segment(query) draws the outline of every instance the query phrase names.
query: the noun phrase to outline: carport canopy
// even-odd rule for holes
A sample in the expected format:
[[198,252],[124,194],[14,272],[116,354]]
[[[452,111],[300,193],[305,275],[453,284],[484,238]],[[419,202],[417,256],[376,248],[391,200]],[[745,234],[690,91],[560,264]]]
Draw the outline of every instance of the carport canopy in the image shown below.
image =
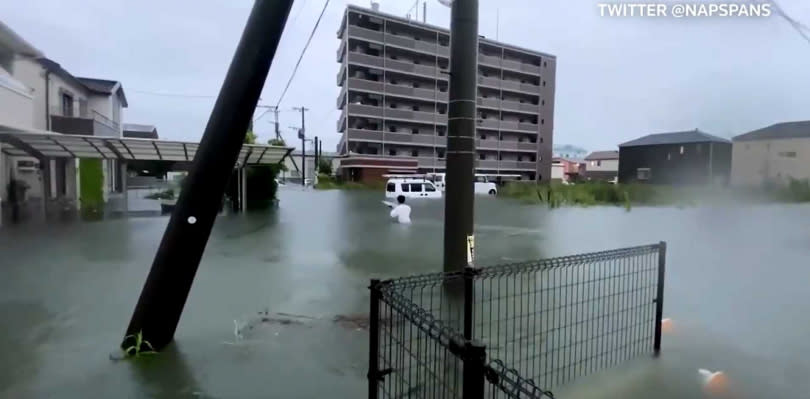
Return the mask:
[[[11,156],[27,156],[40,159],[57,158],[80,158],[113,159],[124,161],[134,161],[145,160],[179,162],[192,162],[200,143],[149,139],[106,137],[62,134],[53,132],[22,128],[0,124],[0,141],[9,145],[2,147],[2,152]],[[268,145],[244,144],[237,161],[239,166],[279,164],[292,152],[292,148]]]

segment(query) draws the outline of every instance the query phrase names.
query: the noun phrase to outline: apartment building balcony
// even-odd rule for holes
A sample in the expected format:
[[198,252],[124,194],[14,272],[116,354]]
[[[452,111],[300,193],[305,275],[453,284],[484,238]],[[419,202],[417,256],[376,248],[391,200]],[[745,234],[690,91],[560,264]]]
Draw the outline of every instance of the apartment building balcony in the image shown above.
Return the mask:
[[510,170],[522,170],[535,171],[537,167],[537,162],[520,161],[500,160],[499,163],[499,169]]
[[385,69],[433,79],[437,79],[447,81],[448,75],[440,72],[444,70],[435,66],[430,66],[417,64],[390,59],[386,59],[380,56],[374,56],[355,51],[350,51],[348,61],[352,64],[381,69]]
[[433,56],[437,55],[448,59],[450,50],[448,46],[441,46],[434,42],[424,41],[390,33],[385,34],[381,31],[373,30],[356,26],[349,26],[348,31],[350,37],[396,47],[407,50],[419,52]]
[[343,86],[348,68],[348,66],[346,60],[344,59],[340,67],[336,76],[336,84],[339,86]]
[[341,114],[337,121],[336,126],[336,131],[338,132],[342,132],[345,130],[346,124],[347,112],[346,107],[343,107],[342,113]]
[[437,100],[440,102],[447,102],[448,98],[448,93],[429,89],[416,88],[405,86],[379,82],[356,78],[349,78],[349,85],[352,90],[358,90],[382,94],[384,91],[387,95],[400,96],[433,102]]
[[375,106],[359,104],[348,104],[348,114],[381,119],[396,119],[411,122],[416,122],[430,124],[447,125],[447,115],[431,112],[426,112],[409,110],[394,108],[384,108],[379,106]]
[[418,164],[420,168],[446,168],[446,159],[442,158],[426,157],[417,157]]
[[499,161],[497,160],[482,160],[478,159],[477,158],[475,167],[479,169],[498,169],[499,167]]
[[477,104],[478,108],[485,108],[493,110],[501,110],[505,111],[525,113],[533,115],[537,115],[539,112],[538,104],[522,103],[514,101],[500,100],[496,98],[486,98],[478,97]]
[[53,107],[50,111],[51,130],[59,133],[75,135],[88,135],[104,137],[121,137],[121,129],[119,124],[111,119],[95,111],[84,108],[66,110],[59,107]]
[[514,92],[528,94],[535,96],[540,95],[540,86],[526,83],[522,83],[508,80],[503,80],[498,78],[492,77],[478,76],[478,85],[481,86],[493,89],[501,89]]
[[336,54],[336,58],[338,63],[342,63],[346,53],[347,41],[345,40],[341,40],[341,42],[337,50]]
[[430,146],[446,146],[446,137],[429,134],[417,134],[401,133],[385,132],[377,130],[370,130],[351,128],[349,130],[349,136],[351,140],[374,142],[381,142],[407,145]]

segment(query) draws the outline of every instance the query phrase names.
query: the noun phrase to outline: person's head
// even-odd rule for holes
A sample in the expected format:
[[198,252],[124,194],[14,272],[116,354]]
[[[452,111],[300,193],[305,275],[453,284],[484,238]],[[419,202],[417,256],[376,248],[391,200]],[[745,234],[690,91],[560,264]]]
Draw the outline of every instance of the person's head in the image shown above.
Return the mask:
[[400,204],[403,204],[405,201],[405,196],[401,195],[400,194],[397,198],[397,202]]

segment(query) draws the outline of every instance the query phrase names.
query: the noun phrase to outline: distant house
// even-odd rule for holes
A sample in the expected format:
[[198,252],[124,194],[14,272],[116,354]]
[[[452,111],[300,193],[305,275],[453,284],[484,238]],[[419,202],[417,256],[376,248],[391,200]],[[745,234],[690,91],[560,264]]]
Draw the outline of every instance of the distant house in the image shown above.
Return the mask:
[[652,134],[621,144],[619,154],[619,169],[618,178],[620,183],[637,182],[644,182],[658,184],[689,184],[728,183],[731,166],[731,141],[695,129],[690,131]]
[[768,182],[784,183],[791,179],[810,179],[810,121],[796,121],[776,124],[740,135],[733,138],[731,172],[731,182],[735,185],[758,185]]
[[586,150],[580,147],[568,144],[559,144],[552,147],[553,157],[557,158],[574,159],[582,159],[588,154]]
[[580,180],[585,169],[584,161],[580,160],[556,157],[552,159],[551,180],[554,181],[559,181],[570,182]]
[[596,151],[589,154],[585,159],[585,177],[589,180],[596,180],[609,181],[614,179],[617,177],[619,166],[619,152],[611,150],[612,151]]
[[123,136],[130,138],[136,138],[157,139],[159,138],[156,127],[152,125],[148,125],[136,124],[125,123],[123,126]]

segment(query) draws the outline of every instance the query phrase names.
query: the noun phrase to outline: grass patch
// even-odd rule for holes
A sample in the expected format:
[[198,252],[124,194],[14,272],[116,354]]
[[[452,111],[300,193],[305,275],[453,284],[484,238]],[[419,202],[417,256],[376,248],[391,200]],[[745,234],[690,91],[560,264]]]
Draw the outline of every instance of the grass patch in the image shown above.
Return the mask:
[[85,215],[99,214],[103,211],[104,201],[103,187],[104,181],[103,167],[101,159],[79,159],[79,198],[81,211]]
[[613,184],[598,182],[590,182],[566,185],[556,183],[548,184],[535,184],[531,182],[508,184],[500,189],[499,196],[518,200],[526,203],[543,204],[553,208],[564,206],[586,206],[603,205],[622,206],[629,211],[633,205],[660,206],[691,206],[700,203],[726,204],[738,202],[761,203],[786,202],[790,203],[810,202],[810,180],[791,180],[786,185],[746,188],[696,186],[672,186],[637,184]]

